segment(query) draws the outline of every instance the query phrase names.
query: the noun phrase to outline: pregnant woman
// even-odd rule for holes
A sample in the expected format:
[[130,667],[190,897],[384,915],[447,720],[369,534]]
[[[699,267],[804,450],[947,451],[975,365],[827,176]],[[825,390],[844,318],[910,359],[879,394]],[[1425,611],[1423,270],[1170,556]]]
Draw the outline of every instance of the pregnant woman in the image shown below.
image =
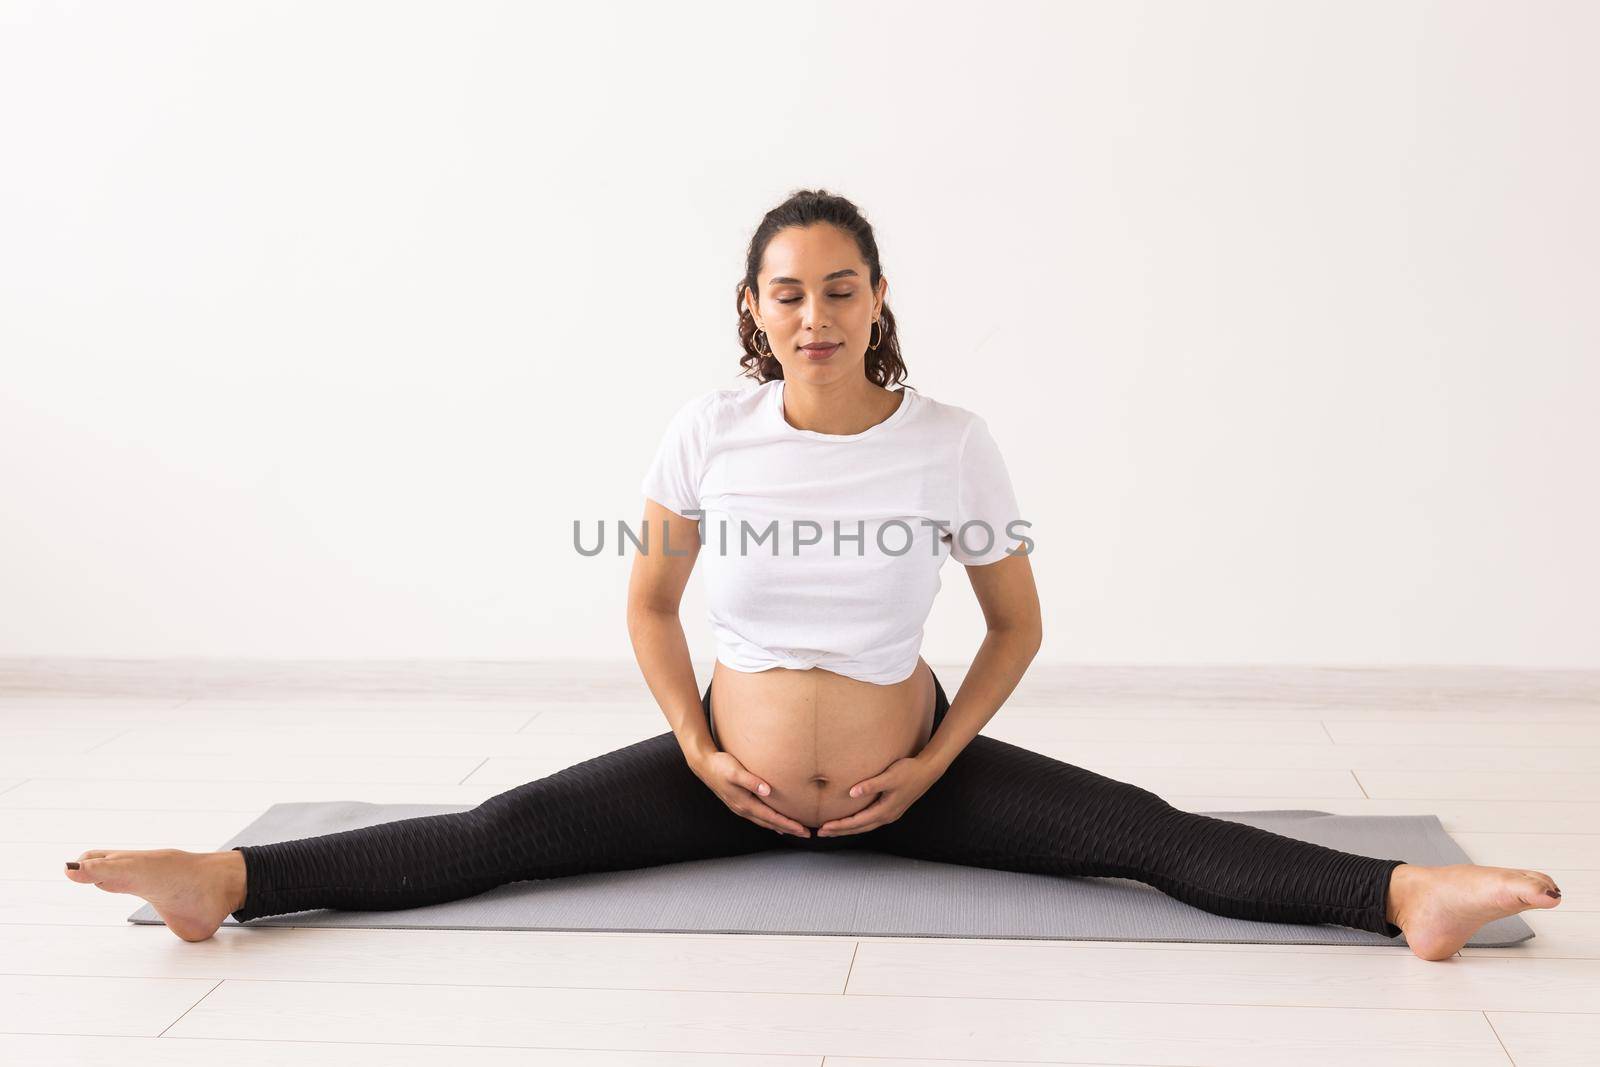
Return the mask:
[[[185,941],[208,939],[230,913],[239,921],[310,909],[397,910],[471,896],[507,883],[796,847],[872,849],[927,860],[1035,873],[1132,878],[1212,913],[1261,921],[1338,924],[1397,937],[1425,960],[1452,956],[1483,923],[1533,907],[1556,907],[1560,891],[1543,872],[1462,864],[1432,867],[1338,851],[1234,822],[1180,810],[1146,790],[978,733],[1015,688],[1041,644],[1041,619],[1024,530],[1003,458],[983,418],[898,385],[905,377],[874,234],[852,202],[825,192],[801,191],[766,215],[751,242],[737,295],[744,366],[755,388],[711,390],[678,409],[644,479],[646,520],[630,583],[627,625],[644,678],[673,729],[500,793],[466,812],[402,819],[361,829],[211,852],[88,850],[68,866],[68,879],[145,898]],[[963,564],[989,627],[953,702],[918,650],[946,555]],[[707,690],[699,697],[679,613],[680,595],[701,559],[718,658]]]

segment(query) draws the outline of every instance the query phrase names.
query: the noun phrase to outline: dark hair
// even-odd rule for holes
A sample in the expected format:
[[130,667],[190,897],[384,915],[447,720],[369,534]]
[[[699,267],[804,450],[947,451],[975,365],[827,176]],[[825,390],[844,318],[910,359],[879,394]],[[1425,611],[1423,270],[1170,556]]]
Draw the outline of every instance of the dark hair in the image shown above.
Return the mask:
[[[751,239],[747,252],[745,276],[736,293],[736,307],[739,312],[738,332],[744,355],[739,359],[745,375],[764,382],[784,377],[778,358],[757,348],[753,340],[757,330],[753,315],[744,303],[745,289],[759,294],[757,274],[768,244],[777,233],[785,229],[823,223],[834,225],[853,237],[862,258],[869,268],[871,289],[875,294],[882,275],[878,249],[871,227],[854,203],[843,197],[820,189],[796,191],[780,205],[766,213]],[[880,387],[903,382],[907,373],[901,355],[894,318],[885,299],[878,328],[880,341],[866,352],[865,376]]]

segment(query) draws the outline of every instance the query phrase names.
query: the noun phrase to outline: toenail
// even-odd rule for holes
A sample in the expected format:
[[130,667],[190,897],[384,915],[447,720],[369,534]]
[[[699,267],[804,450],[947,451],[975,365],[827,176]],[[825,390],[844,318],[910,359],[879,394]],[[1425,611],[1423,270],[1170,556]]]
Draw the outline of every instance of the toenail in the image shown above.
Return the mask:
[[1557,888],[1548,891],[1551,896],[1558,899],[1561,898],[1561,891]]
[[67,861],[66,864],[67,869],[72,870],[77,870],[81,868],[79,862],[73,861]]

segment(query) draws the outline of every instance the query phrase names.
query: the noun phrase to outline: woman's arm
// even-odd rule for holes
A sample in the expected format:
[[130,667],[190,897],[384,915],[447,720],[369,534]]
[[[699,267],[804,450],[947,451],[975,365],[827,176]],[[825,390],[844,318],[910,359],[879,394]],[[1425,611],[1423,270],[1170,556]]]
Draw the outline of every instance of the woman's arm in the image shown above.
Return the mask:
[[965,568],[987,622],[987,633],[941,724],[917,758],[930,764],[939,776],[983,728],[1013,691],[1043,643],[1039,598],[1028,554],[1019,553],[990,564]]
[[628,589],[627,625],[636,658],[649,689],[666,716],[691,768],[715,751],[679,615],[680,602],[700,549],[698,521],[677,514],[647,497],[644,518],[648,541],[635,556]]
[[[730,754],[716,748],[697,686],[679,613],[680,600],[700,548],[698,521],[677,514],[647,498],[645,521],[652,534],[635,559],[629,586],[627,618],[630,637],[648,686],[666,715],[691,770],[731,811],[763,828],[810,838],[807,826],[767,805],[761,798],[771,794],[771,788]],[[665,530],[671,553],[666,552],[656,535]]]

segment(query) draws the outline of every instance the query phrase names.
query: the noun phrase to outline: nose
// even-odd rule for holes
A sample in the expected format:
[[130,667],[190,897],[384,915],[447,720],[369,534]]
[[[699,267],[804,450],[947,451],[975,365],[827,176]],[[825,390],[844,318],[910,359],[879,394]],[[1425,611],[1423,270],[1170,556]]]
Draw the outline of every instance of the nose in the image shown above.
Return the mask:
[[814,301],[807,301],[802,319],[804,326],[813,331],[826,330],[829,325],[826,319],[821,296]]

